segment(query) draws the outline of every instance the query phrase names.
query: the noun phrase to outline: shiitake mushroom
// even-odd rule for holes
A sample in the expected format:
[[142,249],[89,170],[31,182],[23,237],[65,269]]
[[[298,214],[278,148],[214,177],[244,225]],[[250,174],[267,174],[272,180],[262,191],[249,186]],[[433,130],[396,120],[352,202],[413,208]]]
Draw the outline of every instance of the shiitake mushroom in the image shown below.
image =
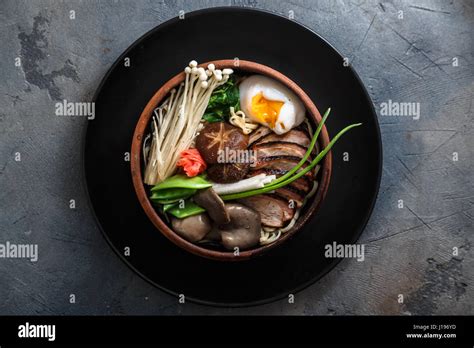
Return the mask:
[[249,137],[243,133],[238,127],[235,127],[225,122],[208,123],[200,132],[196,139],[196,143],[195,145],[204,160],[207,164],[226,163],[225,157],[223,160],[222,155],[229,151],[246,150],[248,145],[248,141]]

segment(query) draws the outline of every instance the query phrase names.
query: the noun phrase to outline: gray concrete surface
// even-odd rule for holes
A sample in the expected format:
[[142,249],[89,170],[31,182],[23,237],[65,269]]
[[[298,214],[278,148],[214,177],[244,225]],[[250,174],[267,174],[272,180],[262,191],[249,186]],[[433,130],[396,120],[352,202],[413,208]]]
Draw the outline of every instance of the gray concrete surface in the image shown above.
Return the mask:
[[[473,58],[474,4],[470,1],[308,1],[225,0],[221,1],[42,1],[0,0],[0,135],[0,242],[39,244],[40,260],[35,263],[18,259],[0,259],[0,314],[339,314],[474,314],[473,205]],[[348,58],[361,77],[378,109],[384,146],[384,166],[380,195],[372,218],[360,241],[366,244],[366,261],[344,260],[325,278],[297,295],[293,304],[282,301],[258,307],[238,309],[215,308],[192,304],[179,305],[176,299],[152,287],[124,265],[104,241],[87,206],[81,179],[80,151],[83,131],[87,121],[82,118],[54,117],[54,99],[84,100],[91,97],[102,77],[117,57],[137,38],[160,23],[178,15],[179,11],[229,5],[257,7],[286,15],[292,9],[296,20],[318,32]],[[389,99],[400,102],[420,102],[421,118],[381,116],[378,106]],[[76,199],[76,209],[69,209],[69,199]],[[76,19],[69,19],[70,9],[75,11]],[[70,294],[75,294],[76,303],[70,304]],[[21,66],[15,66],[16,57],[21,57]],[[21,153],[21,161],[15,161],[16,152]],[[404,200],[403,208],[398,208],[398,200]],[[402,304],[397,301],[400,294],[405,298]],[[457,153],[458,160],[453,162],[453,153]],[[459,252],[453,256],[455,246]]]

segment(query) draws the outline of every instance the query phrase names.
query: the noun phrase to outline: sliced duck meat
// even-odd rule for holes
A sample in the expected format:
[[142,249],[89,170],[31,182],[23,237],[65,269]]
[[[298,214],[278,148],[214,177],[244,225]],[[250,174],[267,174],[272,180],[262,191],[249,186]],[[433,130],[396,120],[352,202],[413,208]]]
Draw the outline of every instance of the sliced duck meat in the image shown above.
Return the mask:
[[294,216],[295,209],[290,207],[287,201],[276,195],[272,194],[263,194],[254,196],[239,200],[239,202],[251,208],[260,214],[262,225],[269,227],[280,228],[287,224]]
[[263,137],[273,132],[272,131],[270,128],[263,126],[261,126],[258,128],[249,135],[249,145],[251,145]]
[[[304,193],[309,192],[312,186],[312,182],[311,178],[307,175],[304,176],[292,182],[289,186],[293,187],[299,191],[306,192]],[[263,169],[256,170],[249,173],[249,176],[252,176],[264,173],[264,174],[269,175],[275,175],[279,177],[287,173],[287,171],[281,170],[276,170],[263,168]]]
[[308,192],[309,192],[312,186],[312,181],[308,176],[304,176],[292,182],[288,187],[292,187],[299,191],[307,193]]
[[[306,153],[307,149],[304,147],[295,143],[283,142],[277,141],[279,142],[271,142],[253,145],[252,148],[258,161],[266,157],[285,156],[289,156],[298,157],[299,159],[303,158]],[[309,157],[309,162],[311,159]]]
[[294,129],[282,135],[278,135],[274,133],[269,134],[261,138],[253,144],[260,144],[279,141],[295,143],[302,146],[306,148],[310,145],[310,139],[306,132],[299,130]]
[[286,186],[276,190],[275,193],[278,196],[284,199],[290,204],[293,202],[293,206],[295,206],[298,208],[302,206],[305,196],[305,192],[303,191],[298,190],[291,186],[288,185]]

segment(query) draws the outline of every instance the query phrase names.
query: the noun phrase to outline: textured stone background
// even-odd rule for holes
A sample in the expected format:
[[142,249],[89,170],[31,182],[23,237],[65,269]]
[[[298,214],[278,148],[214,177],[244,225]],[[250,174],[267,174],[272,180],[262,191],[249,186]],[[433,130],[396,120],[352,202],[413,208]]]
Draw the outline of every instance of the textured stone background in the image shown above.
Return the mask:
[[[474,314],[473,205],[473,58],[474,4],[469,1],[418,1],[414,4],[403,1],[172,1],[32,1],[0,0],[0,135],[0,242],[39,243],[40,260],[35,264],[26,260],[0,259],[0,314],[371,314]],[[286,15],[292,9],[296,19],[328,39],[350,61],[365,83],[376,106],[387,100],[421,103],[421,118],[417,121],[410,118],[379,116],[384,146],[384,163],[382,184],[374,214],[360,241],[366,244],[366,261],[344,260],[325,278],[297,295],[294,305],[282,301],[258,307],[238,309],[213,308],[192,304],[178,305],[176,299],[152,287],[124,265],[104,241],[87,206],[81,179],[80,149],[86,119],[54,117],[54,99],[90,100],[100,80],[116,58],[137,38],[160,23],[178,15],[178,11],[230,5],[255,7]],[[69,209],[70,198],[76,199],[77,209]],[[76,294],[76,304],[69,304],[69,294]],[[76,20],[69,19],[69,10],[76,10]],[[14,66],[16,56],[21,57],[22,67]],[[21,162],[14,162],[15,152],[21,152]],[[404,199],[404,209],[397,209],[398,199]],[[404,305],[397,302],[398,294],[404,294]],[[452,256],[453,247],[459,247],[459,256]],[[452,66],[453,56],[458,58],[459,66]],[[453,152],[458,152],[459,160],[453,162]]]

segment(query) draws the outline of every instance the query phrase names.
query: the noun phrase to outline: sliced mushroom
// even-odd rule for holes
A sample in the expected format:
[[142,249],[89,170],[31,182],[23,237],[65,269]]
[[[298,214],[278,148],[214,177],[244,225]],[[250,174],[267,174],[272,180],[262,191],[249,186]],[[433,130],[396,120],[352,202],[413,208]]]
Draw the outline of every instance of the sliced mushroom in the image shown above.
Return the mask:
[[179,235],[185,239],[191,242],[196,242],[204,238],[211,230],[212,226],[208,216],[204,213],[180,219],[172,217],[171,224],[174,231]]
[[194,202],[205,209],[213,221],[214,221],[218,224],[225,224],[229,222],[230,218],[223,201],[211,187],[210,188],[199,190],[193,197]]
[[224,247],[229,250],[233,250],[237,247],[242,250],[244,249],[248,249],[255,246],[259,243],[261,232],[261,225],[259,213],[243,205],[235,203],[230,203],[225,205],[227,211],[230,217],[230,222],[224,225],[215,226],[213,227],[221,236],[221,242]]

